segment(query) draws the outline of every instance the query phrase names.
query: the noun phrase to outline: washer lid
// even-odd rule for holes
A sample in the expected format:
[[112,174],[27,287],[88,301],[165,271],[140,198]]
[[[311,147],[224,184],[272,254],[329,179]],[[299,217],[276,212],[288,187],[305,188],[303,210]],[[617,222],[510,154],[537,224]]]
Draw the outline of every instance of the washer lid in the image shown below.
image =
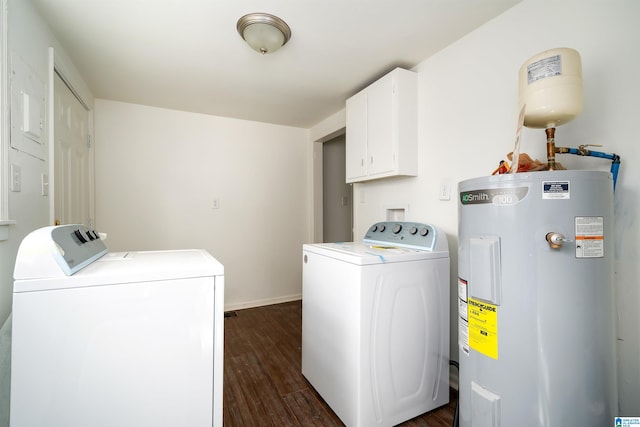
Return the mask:
[[224,266],[210,255],[207,251],[199,249],[186,249],[188,250],[154,251],[108,253],[76,273],[70,276],[65,275],[56,277],[15,280],[14,285],[14,293],[47,290],[90,287],[94,286],[115,285],[200,278],[210,278],[224,275]]
[[417,261],[450,257],[448,251],[428,251],[390,245],[384,245],[372,244],[364,242],[346,242],[342,243],[333,243],[307,244],[303,245],[303,251],[309,252],[347,262],[358,265],[382,264],[396,262]]
[[170,251],[158,251],[115,253],[109,253],[101,238],[95,231],[81,224],[75,224],[40,228],[23,239],[18,251],[14,273],[14,292],[20,292],[116,284],[217,276],[224,275],[224,267],[206,251],[198,249]]
[[449,258],[448,244],[446,234],[437,227],[425,223],[394,221],[385,221],[373,224],[367,231],[361,242],[322,243],[318,244],[308,244],[303,246],[303,250],[329,257],[342,260],[353,264],[362,265],[444,258]]

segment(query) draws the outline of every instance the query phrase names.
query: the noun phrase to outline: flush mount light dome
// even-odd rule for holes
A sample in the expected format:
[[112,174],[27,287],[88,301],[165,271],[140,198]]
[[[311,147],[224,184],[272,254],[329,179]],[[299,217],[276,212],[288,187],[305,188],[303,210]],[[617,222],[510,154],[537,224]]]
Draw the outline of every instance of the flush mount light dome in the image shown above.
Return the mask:
[[291,31],[289,26],[281,19],[273,15],[265,13],[251,13],[240,18],[237,23],[237,29],[242,38],[255,50],[263,54],[274,52],[288,42],[291,36]]

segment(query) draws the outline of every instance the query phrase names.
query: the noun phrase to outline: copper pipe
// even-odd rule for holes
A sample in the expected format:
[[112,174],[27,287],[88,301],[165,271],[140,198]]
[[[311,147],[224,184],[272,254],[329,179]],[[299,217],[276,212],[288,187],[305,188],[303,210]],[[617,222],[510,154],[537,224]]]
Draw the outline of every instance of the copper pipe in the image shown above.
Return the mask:
[[555,128],[546,128],[545,131],[547,138],[547,162],[548,170],[556,170],[555,153]]

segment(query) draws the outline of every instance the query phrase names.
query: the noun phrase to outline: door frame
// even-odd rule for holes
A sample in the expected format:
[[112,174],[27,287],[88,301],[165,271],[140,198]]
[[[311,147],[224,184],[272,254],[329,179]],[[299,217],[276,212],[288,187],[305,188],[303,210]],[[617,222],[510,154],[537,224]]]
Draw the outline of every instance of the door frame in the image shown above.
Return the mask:
[[7,226],[15,224],[15,221],[9,221],[8,197],[9,187],[9,136],[9,105],[10,103],[8,93],[9,86],[8,81],[8,39],[7,0],[0,0],[0,241],[8,240],[8,231]]
[[93,97],[85,86],[81,77],[74,69],[66,65],[65,59],[55,55],[55,49],[50,46],[49,51],[47,119],[49,124],[48,131],[49,148],[48,152],[49,158],[48,184],[49,190],[49,225],[55,225],[55,193],[56,189],[55,176],[55,131],[54,120],[55,111],[54,82],[56,74],[62,80],[87,112],[88,133],[91,143],[89,147],[88,175],[89,199],[89,222],[88,226],[95,227],[95,168],[94,131],[93,108]]
[[[353,241],[353,185],[346,182],[346,134],[340,134],[325,140],[322,145],[323,153],[322,161],[323,173],[322,181],[323,203],[323,242],[330,242],[341,241],[346,242]],[[327,217],[334,217],[337,221],[327,221]],[[336,226],[340,229],[341,233],[336,233]],[[348,204],[344,204],[347,197]]]
[[[310,163],[311,167],[310,192],[311,196],[310,205],[310,240],[313,244],[323,242],[323,153],[322,144],[338,136],[346,133],[346,109],[342,109],[310,129],[310,140],[311,144]],[[352,236],[355,223],[355,208],[352,197],[351,203],[352,213]]]

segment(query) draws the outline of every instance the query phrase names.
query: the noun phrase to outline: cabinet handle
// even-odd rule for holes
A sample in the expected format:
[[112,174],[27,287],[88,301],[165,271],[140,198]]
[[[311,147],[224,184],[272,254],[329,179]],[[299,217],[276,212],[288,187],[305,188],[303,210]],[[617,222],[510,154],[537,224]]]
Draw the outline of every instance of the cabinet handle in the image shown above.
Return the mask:
[[361,158],[361,167],[364,167],[364,158]]
[[373,165],[374,161],[373,156],[371,156],[370,159],[370,164]]

